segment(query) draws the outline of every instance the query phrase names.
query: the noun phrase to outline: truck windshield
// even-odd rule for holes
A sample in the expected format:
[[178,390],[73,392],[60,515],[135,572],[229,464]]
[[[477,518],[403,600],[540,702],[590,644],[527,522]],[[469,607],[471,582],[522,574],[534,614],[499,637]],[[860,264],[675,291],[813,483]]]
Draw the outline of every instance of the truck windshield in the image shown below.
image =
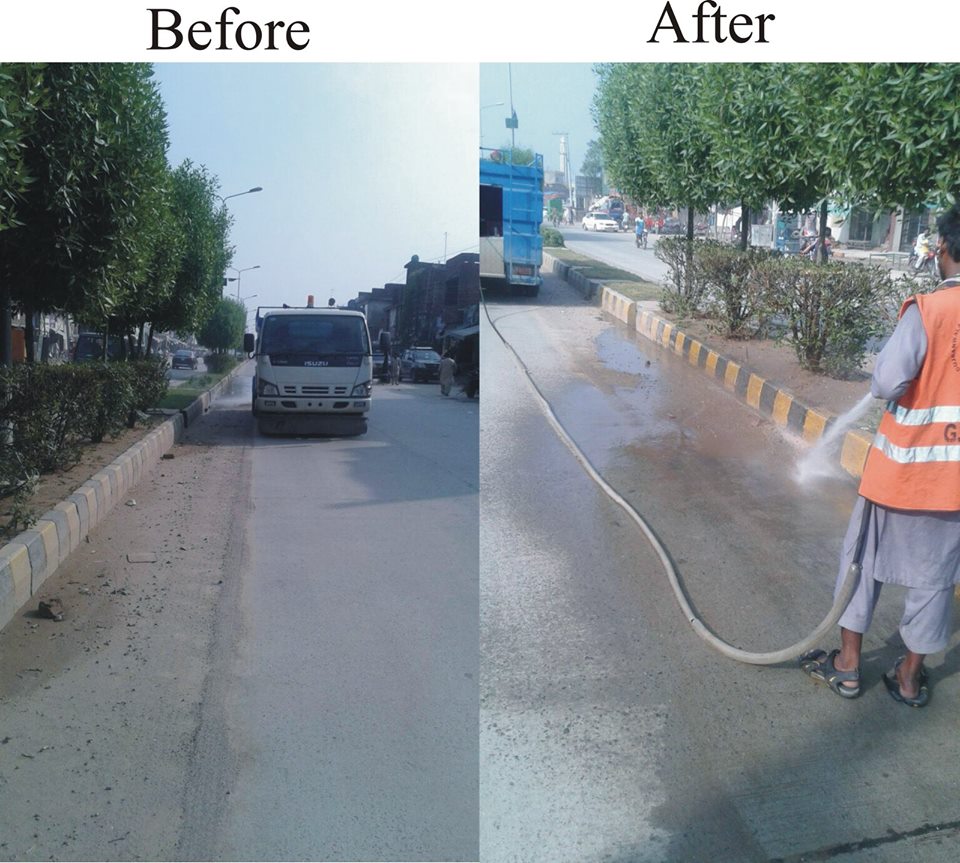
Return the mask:
[[319,355],[368,354],[370,349],[362,317],[314,314],[310,315],[277,315],[264,317],[260,350],[263,354],[302,354]]

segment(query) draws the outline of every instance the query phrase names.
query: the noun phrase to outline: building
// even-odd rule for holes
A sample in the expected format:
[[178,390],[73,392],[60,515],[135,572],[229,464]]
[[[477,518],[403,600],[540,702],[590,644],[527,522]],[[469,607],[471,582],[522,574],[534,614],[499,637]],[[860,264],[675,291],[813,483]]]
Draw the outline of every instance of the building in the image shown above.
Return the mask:
[[378,345],[381,331],[388,333],[393,346],[429,345],[439,349],[443,346],[445,334],[475,324],[480,298],[479,253],[461,253],[442,263],[423,262],[415,254],[405,266],[406,274],[405,283],[390,283],[359,295],[350,305],[366,313],[371,336]]

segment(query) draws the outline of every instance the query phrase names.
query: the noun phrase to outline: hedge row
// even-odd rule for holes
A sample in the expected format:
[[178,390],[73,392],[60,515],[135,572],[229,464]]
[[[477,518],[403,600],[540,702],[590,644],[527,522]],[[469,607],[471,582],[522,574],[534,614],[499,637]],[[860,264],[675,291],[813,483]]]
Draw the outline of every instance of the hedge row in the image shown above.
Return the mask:
[[861,367],[873,340],[890,331],[903,298],[930,289],[930,285],[907,278],[894,280],[886,270],[854,264],[812,262],[804,258],[784,257],[763,249],[742,250],[713,240],[694,240],[692,244],[680,236],[659,239],[655,255],[669,266],[661,302],[664,309],[677,314],[710,318],[727,338],[775,337],[792,344],[801,367],[837,377],[847,376]]
[[0,368],[0,497],[16,495],[33,486],[40,474],[69,467],[77,462],[85,444],[98,442],[136,424],[138,413],[154,406],[165,396],[168,386],[165,361],[159,359],[130,362],[50,365],[40,364],[18,364],[10,368]]

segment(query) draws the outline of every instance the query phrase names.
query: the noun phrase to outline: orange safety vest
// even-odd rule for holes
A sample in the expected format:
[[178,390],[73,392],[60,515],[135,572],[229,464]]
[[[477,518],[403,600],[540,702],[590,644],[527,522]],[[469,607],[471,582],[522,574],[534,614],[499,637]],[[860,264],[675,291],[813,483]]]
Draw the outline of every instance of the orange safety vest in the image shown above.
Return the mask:
[[960,288],[954,280],[948,280],[948,286],[933,293],[914,296],[905,301],[899,313],[901,318],[910,303],[917,303],[927,338],[927,351],[919,373],[899,401],[887,405],[865,464],[859,491],[862,496],[885,507],[903,510],[960,511]]

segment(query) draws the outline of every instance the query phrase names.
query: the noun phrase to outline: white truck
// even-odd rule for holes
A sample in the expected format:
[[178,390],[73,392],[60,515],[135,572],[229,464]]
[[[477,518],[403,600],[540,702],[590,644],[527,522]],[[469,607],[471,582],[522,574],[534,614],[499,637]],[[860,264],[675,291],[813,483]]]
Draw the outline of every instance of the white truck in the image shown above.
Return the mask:
[[255,360],[252,399],[252,409],[261,434],[313,434],[358,435],[366,432],[371,399],[373,370],[371,345],[365,316],[359,311],[331,308],[315,308],[310,297],[306,307],[260,307],[257,311],[257,332],[244,334],[244,351]]

